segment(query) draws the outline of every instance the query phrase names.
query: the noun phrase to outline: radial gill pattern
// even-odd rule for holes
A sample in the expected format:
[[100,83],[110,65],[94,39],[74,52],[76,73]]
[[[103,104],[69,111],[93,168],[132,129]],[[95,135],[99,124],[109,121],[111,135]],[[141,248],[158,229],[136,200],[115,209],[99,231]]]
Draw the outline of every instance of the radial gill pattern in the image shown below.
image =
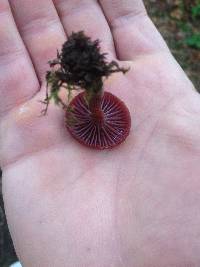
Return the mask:
[[86,102],[84,97],[84,93],[81,93],[74,98],[71,102],[69,111],[67,111],[66,116],[66,125],[69,131],[74,138],[80,143],[89,147],[99,149],[104,149],[111,148],[118,145],[124,141],[129,134],[131,123],[130,113],[124,103],[115,96],[105,91],[101,100],[101,104],[98,117],[98,113],[95,115],[91,113]]

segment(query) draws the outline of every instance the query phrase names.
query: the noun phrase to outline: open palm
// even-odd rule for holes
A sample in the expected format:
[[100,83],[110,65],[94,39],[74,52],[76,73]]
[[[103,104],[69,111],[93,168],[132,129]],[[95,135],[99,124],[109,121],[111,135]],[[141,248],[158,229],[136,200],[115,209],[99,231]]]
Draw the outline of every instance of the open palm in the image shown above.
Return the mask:
[[[27,1],[23,0],[0,0],[0,77],[1,81],[0,96],[0,113],[1,117],[0,132],[0,162],[3,169],[3,192],[9,226],[18,256],[25,267],[55,267],[59,266],[116,267],[196,267],[200,266],[200,179],[200,97],[193,89],[192,85],[171,55],[165,43],[147,16],[141,0],[103,0],[99,1],[87,0],[80,1],[48,0]],[[37,101],[44,98],[45,91],[44,76],[47,69],[47,61],[55,57],[56,51],[66,39],[66,35],[78,30],[83,30],[94,39],[98,38],[102,40],[102,49],[107,52],[110,59],[119,59],[121,66],[130,66],[131,69],[127,75],[115,74],[105,82],[105,90],[112,92],[123,100],[130,109],[132,120],[131,132],[125,143],[112,150],[98,151],[85,148],[72,139],[65,128],[63,111],[53,105],[49,108],[47,116],[39,116],[43,106]]]

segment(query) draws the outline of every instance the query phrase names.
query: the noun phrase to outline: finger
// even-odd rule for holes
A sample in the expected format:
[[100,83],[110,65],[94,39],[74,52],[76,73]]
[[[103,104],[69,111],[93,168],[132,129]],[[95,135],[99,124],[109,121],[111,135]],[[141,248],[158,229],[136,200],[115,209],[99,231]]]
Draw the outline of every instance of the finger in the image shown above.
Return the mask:
[[146,13],[146,11],[142,1],[138,0],[100,0],[100,3],[109,23],[113,36],[115,43],[116,51],[119,59],[124,60],[129,60],[134,58],[134,57],[167,49],[167,46],[150,19],[149,18]]
[[51,0],[37,0],[33,1],[19,0],[10,0],[10,2],[14,15],[16,21],[20,32],[23,39],[28,49],[34,63],[35,68],[40,80],[43,80],[47,69],[48,68],[47,63],[50,59],[54,59],[56,56],[56,50],[59,49],[62,44],[66,39],[66,37],[55,8]]
[[109,26],[101,9],[97,1],[91,0],[84,1],[80,0],[69,1],[61,0],[54,0],[54,2],[59,14],[66,32],[69,36],[74,30],[74,32],[82,30],[87,34],[93,39],[101,39],[101,44],[102,50],[109,53],[111,57],[115,57],[115,50],[112,35]]
[[23,42],[21,39],[12,16],[12,14],[7,0],[0,0],[0,62],[0,118],[4,115],[10,110],[21,103],[29,99],[37,92],[38,88],[38,81],[32,64]]

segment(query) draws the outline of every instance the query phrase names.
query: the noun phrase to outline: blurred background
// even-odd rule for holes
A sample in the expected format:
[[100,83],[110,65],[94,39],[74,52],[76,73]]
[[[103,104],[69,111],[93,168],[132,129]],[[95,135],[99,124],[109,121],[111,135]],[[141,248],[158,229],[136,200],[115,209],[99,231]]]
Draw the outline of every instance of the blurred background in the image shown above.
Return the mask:
[[[173,54],[179,63],[193,82],[199,92],[200,92],[200,0],[145,0],[145,5],[150,16],[168,44]],[[16,260],[16,257],[8,229],[5,216],[1,191],[1,170],[0,173],[0,267],[7,267]]]
[[199,92],[200,92],[200,0],[145,0],[146,7],[149,14],[155,24],[168,44],[173,54],[179,63],[193,82]]

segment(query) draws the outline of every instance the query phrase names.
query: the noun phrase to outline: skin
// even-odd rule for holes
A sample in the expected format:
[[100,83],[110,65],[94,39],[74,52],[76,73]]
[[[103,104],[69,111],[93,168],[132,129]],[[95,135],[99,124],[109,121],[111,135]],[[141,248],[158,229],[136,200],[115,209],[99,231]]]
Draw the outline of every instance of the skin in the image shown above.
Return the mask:
[[[200,267],[200,179],[200,97],[180,67],[170,53],[165,43],[148,17],[141,0],[104,0],[100,1],[86,0],[82,1],[46,0],[27,1],[23,0],[0,0],[0,117],[0,164],[3,170],[3,194],[9,227],[18,256],[25,267],[54,267],[58,266],[77,267]],[[56,49],[60,47],[70,33],[82,29],[93,38],[100,38],[102,42],[102,50],[108,52],[109,59],[118,59],[121,66],[130,66],[131,69],[127,75],[115,74],[105,82],[105,89],[120,97],[130,109],[132,120],[131,132],[125,143],[113,150],[96,151],[85,148],[71,138],[64,126],[64,115],[61,109],[51,104],[46,117],[39,116],[43,105],[37,101],[44,99],[45,93],[44,74],[48,68],[47,61],[56,57]]]

